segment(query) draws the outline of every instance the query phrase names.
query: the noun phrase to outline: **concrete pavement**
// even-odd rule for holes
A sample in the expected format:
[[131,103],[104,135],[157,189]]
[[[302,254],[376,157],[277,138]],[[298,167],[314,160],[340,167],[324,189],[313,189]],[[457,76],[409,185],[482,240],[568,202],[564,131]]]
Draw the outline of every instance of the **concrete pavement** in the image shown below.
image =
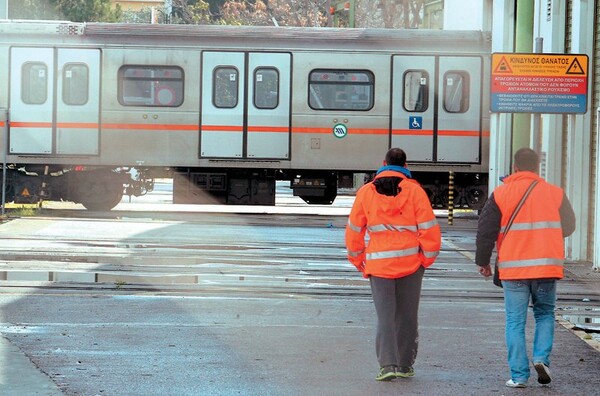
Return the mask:
[[[329,295],[293,292],[269,295],[244,292],[244,285],[235,296],[231,291],[210,292],[206,285],[185,286],[178,292],[162,290],[160,286],[124,291],[109,285],[90,284],[68,290],[49,291],[33,288],[4,287],[0,295],[0,396],[49,395],[171,396],[222,395],[409,395],[600,395],[600,351],[597,340],[582,331],[573,332],[565,317],[584,326],[597,323],[600,307],[600,276],[584,263],[566,263],[566,279],[559,284],[558,320],[551,368],[553,380],[551,386],[539,386],[533,373],[527,389],[510,389],[503,386],[508,377],[504,339],[504,316],[500,290],[476,275],[472,257],[474,230],[471,224],[469,230],[461,232],[446,229],[441,261],[426,272],[420,312],[420,346],[415,378],[384,383],[373,380],[378,370],[374,349],[374,309],[367,293]],[[359,281],[361,290],[368,290],[368,283],[352,271],[353,286]],[[342,258],[330,265],[338,271],[350,271]],[[531,336],[533,318],[530,313],[528,320],[528,340]],[[324,270],[318,266],[306,271]]]
[[19,348],[11,344],[5,337],[0,337],[0,394],[7,396],[18,396],[33,395],[54,396],[63,394],[55,383],[44,373],[34,365],[31,361]]
[[[417,377],[385,383],[374,382],[377,366],[374,353],[372,304],[366,299],[248,299],[237,299],[235,307],[229,302],[212,299],[193,300],[184,297],[176,306],[189,315],[181,319],[177,332],[167,329],[169,348],[155,356],[164,363],[163,370],[171,363],[175,371],[204,370],[203,374],[178,389],[177,382],[166,388],[153,384],[151,374],[143,373],[138,385],[136,361],[132,360],[119,368],[119,375],[131,376],[131,387],[121,382],[115,389],[109,386],[110,376],[100,379],[89,378],[90,370],[82,366],[72,377],[60,370],[62,384],[97,381],[99,387],[108,390],[89,394],[130,395],[224,395],[237,394],[290,395],[386,395],[391,394],[430,395],[591,395],[600,393],[600,352],[569,329],[570,325],[562,320],[557,324],[552,368],[553,380],[551,386],[538,386],[533,372],[527,389],[509,389],[504,386],[508,373],[503,335],[503,314],[501,301],[473,302],[463,299],[454,301],[426,295],[421,303],[420,320],[420,350],[415,368]],[[14,344],[20,345],[56,379],[58,368],[45,367],[44,354],[29,347],[30,342],[16,336],[22,329],[16,324],[7,329],[7,319],[14,323],[40,313],[24,307],[41,305],[35,296],[19,298],[21,309],[14,303],[8,304],[2,299],[3,333],[16,344],[0,337],[0,395],[10,396],[63,394],[60,388]],[[117,338],[120,327],[126,326],[130,338],[135,327],[159,328],[152,316],[165,303],[162,299],[134,299],[121,306],[131,312],[113,312],[106,318],[97,318],[105,335]],[[197,367],[178,366],[182,351],[175,351],[177,345],[188,344],[185,354],[199,356],[219,355],[210,341],[203,345],[189,345],[194,336],[185,329],[205,328],[236,354],[237,361],[228,366],[227,360],[217,356],[211,365],[203,366],[201,356]],[[589,310],[599,309],[600,282],[591,278],[575,282],[580,295],[589,295]],[[64,309],[65,319],[55,319],[68,330],[66,318],[76,317],[78,311],[69,312],[66,302],[76,297],[60,296],[62,303],[44,302]],[[157,346],[149,339],[147,352],[137,343],[138,352],[149,360]],[[101,344],[87,324],[81,337]],[[131,323],[109,323],[115,314],[130,319]],[[57,335],[68,343],[75,343],[74,329],[70,334]],[[573,286],[572,274],[585,271],[581,264],[572,264],[574,271],[568,271]],[[573,313],[566,303],[560,303],[559,315]],[[104,311],[102,300],[93,303],[98,312]],[[212,313],[210,319],[197,319],[207,311]],[[68,344],[61,349],[78,349],[82,346]],[[78,394],[67,385],[65,394]],[[530,314],[528,324],[530,333],[533,320]],[[425,284],[436,281],[431,274]],[[176,319],[171,318],[168,326],[173,326]],[[247,322],[239,322],[247,316]]]

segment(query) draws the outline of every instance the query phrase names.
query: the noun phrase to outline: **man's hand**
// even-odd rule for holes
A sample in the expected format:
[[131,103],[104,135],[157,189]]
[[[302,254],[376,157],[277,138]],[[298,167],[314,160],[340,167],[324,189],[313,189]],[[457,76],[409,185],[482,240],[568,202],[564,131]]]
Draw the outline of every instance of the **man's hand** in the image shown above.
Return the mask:
[[491,266],[488,263],[487,265],[481,266],[479,268],[479,273],[486,278],[491,276],[492,274]]
[[356,268],[363,274],[361,275],[365,278],[369,278],[369,276],[365,274],[366,267],[366,263],[364,261]]

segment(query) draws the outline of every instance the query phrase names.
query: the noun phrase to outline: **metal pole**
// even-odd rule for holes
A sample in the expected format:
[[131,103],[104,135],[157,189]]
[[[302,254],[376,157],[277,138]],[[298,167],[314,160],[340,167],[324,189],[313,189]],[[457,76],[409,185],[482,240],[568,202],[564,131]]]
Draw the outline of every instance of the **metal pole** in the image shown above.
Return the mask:
[[449,171],[449,182],[448,187],[449,185],[448,198],[448,223],[449,225],[453,225],[453,221],[454,199],[454,171]]
[[9,0],[0,0],[0,19],[8,19],[8,4]]
[[3,143],[2,147],[3,155],[2,180],[2,192],[1,215],[4,216],[5,214],[6,190],[6,171],[7,167],[8,135],[8,109],[0,109],[0,131],[3,136]]
[[[530,0],[516,0],[516,15],[515,38],[515,52],[520,53],[531,53],[533,45],[533,31],[534,9],[534,3]],[[524,113],[517,113],[513,115],[513,152],[524,147],[530,147],[531,133],[530,135],[531,119],[531,115]]]
[[[533,114],[532,125],[531,147],[539,156],[541,153],[541,115],[542,114],[538,113]],[[535,40],[535,53],[543,53],[543,38],[538,36]]]

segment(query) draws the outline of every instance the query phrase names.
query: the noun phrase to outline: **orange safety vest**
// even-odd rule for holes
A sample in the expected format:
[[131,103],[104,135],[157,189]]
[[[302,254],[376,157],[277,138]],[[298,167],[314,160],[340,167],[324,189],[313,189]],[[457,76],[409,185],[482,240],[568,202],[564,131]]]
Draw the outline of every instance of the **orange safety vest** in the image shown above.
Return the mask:
[[[377,175],[376,179],[382,177],[401,177],[399,194],[395,196],[388,196],[378,193],[373,183],[367,183],[358,190],[346,227],[345,237],[349,261],[362,271],[365,276],[371,275],[391,279],[407,276],[417,271],[421,266],[428,267],[435,261],[441,246],[441,231],[427,195],[418,182],[395,171],[386,170]],[[365,249],[365,233],[369,232],[369,242]]]
[[494,192],[494,199],[501,213],[501,227],[498,242],[504,235],[504,230],[513,212],[525,192],[534,180],[538,180],[538,184],[533,189],[515,218],[509,231],[501,242],[498,257],[499,276],[501,280],[511,280],[552,278],[559,279],[563,278],[564,245],[561,220],[559,211],[564,194],[562,189],[546,182],[534,172],[520,171],[504,179],[504,185],[498,187]]

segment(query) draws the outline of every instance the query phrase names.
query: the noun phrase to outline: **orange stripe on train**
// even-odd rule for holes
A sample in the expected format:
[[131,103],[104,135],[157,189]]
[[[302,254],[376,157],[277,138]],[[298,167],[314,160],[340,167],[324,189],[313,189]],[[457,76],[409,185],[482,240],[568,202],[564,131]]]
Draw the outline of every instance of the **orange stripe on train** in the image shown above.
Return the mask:
[[437,135],[444,136],[453,136],[472,137],[479,137],[480,133],[479,131],[473,130],[439,130]]
[[142,130],[176,130],[193,131],[197,131],[199,127],[196,125],[172,124],[125,124],[109,123],[107,124],[102,124],[102,127],[106,129],[119,129]]
[[[361,128],[357,128],[347,127],[348,135],[366,134],[379,135],[386,135],[389,133],[387,129],[375,129]],[[293,127],[293,133],[301,133],[324,134],[333,134],[333,127],[329,128],[323,128],[301,127]]]
[[[171,124],[137,124],[115,123],[102,124],[102,129],[146,130],[158,130],[199,131],[199,125]],[[211,125],[201,125],[202,131],[211,132],[243,132],[243,126]],[[288,133],[290,127],[282,126],[248,126],[248,132],[259,132]],[[388,134],[388,129],[348,128],[348,135],[384,135]],[[438,131],[438,136],[450,136],[479,137],[479,131],[473,130],[442,130]],[[434,130],[394,129],[391,135],[420,136],[432,136]],[[11,122],[10,126],[16,128],[52,128],[53,124],[49,122]],[[294,127],[292,133],[323,134],[329,134],[333,133],[332,128],[298,127]],[[56,125],[60,128],[67,128],[96,129],[101,126],[97,123],[75,123],[61,122]],[[481,135],[485,137],[490,137],[490,132],[485,130]],[[6,123],[0,121],[0,127],[4,127]]]
[[426,130],[406,129],[394,129],[392,132],[393,135],[397,135],[416,136],[433,136],[433,130]]
[[9,125],[13,128],[50,128],[54,125],[50,122],[17,122],[11,121]]
[[100,125],[97,123],[68,123],[60,122],[62,123],[57,123],[57,127],[59,128],[63,128],[67,129],[72,128],[93,129],[97,129]]

